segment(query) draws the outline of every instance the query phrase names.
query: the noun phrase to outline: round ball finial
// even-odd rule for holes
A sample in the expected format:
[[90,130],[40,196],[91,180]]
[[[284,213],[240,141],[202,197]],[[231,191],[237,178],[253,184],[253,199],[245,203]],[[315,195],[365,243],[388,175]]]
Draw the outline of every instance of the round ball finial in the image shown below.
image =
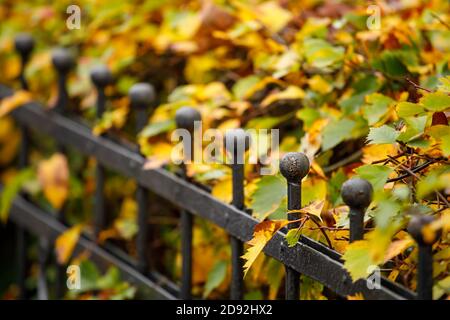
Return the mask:
[[113,81],[113,77],[110,70],[104,65],[99,65],[94,67],[93,67],[90,73],[90,75],[91,79],[95,86],[99,88],[103,88],[112,83]]
[[137,83],[131,87],[128,94],[130,99],[131,105],[134,108],[146,108],[154,101],[156,96],[154,88],[151,84],[145,83]]
[[251,141],[251,137],[246,131],[241,128],[236,128],[238,129],[233,129],[227,130],[224,136],[224,144],[227,151],[228,152],[233,154],[240,150],[244,151],[249,149]]
[[62,73],[66,73],[75,65],[75,61],[74,57],[69,50],[68,50],[64,48],[58,48],[53,50],[52,55],[52,62],[55,67],[58,71]]
[[432,245],[437,240],[440,235],[437,233],[429,235],[424,235],[423,228],[428,225],[434,221],[434,217],[432,216],[420,214],[417,213],[412,215],[412,216],[406,229],[419,245]]
[[190,107],[181,107],[176,111],[175,118],[176,124],[178,128],[181,128],[186,129],[189,131],[193,131],[194,129],[194,122],[197,121],[201,121],[201,115],[197,110]]
[[358,178],[354,178],[346,181],[342,186],[341,195],[344,201],[349,207],[356,208],[367,208],[372,200],[373,189],[371,184],[366,180]]
[[26,33],[19,33],[15,38],[15,42],[14,40],[16,50],[24,57],[26,57],[30,54],[34,47],[34,40],[30,34]]
[[283,156],[280,162],[280,169],[281,173],[286,179],[290,183],[298,183],[308,174],[310,167],[310,163],[308,157],[304,153],[296,152],[289,152]]

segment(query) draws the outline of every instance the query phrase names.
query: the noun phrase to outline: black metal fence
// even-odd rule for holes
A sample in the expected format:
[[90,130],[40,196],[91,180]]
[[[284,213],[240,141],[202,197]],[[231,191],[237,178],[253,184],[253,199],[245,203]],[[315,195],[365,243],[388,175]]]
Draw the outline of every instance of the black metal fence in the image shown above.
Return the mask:
[[[175,175],[163,169],[143,170],[144,158],[139,152],[138,147],[130,143],[121,143],[107,136],[96,136],[91,133],[91,129],[79,121],[64,115],[68,99],[66,84],[67,74],[75,64],[74,58],[64,49],[59,49],[53,53],[53,63],[58,74],[58,96],[56,107],[47,112],[39,102],[30,102],[11,112],[23,131],[19,161],[19,167],[27,167],[30,144],[30,130],[36,130],[55,139],[61,152],[68,146],[76,147],[82,154],[96,158],[95,229],[94,235],[81,235],[74,253],[87,249],[91,252],[93,260],[102,267],[112,264],[119,268],[126,279],[155,299],[191,299],[192,265],[192,232],[193,214],[204,218],[225,230],[230,236],[232,266],[231,299],[241,299],[244,292],[242,260],[243,243],[251,238],[254,227],[258,222],[244,209],[243,165],[238,164],[232,165],[233,199],[231,204],[225,203],[213,197],[206,189],[187,181],[185,167],[181,165],[181,175]],[[425,221],[415,221],[411,233],[419,244],[418,294],[381,276],[380,287],[369,288],[365,280],[352,281],[350,276],[343,266],[340,254],[320,243],[302,236],[296,246],[288,247],[284,239],[285,229],[280,230],[265,247],[264,252],[284,264],[286,268],[285,299],[298,299],[300,287],[299,277],[303,274],[321,283],[340,297],[360,293],[367,299],[431,299],[432,281],[431,247],[420,241],[420,228]],[[110,244],[98,245],[94,239],[105,226],[106,221],[103,190],[106,167],[136,180],[138,187],[136,195],[138,206],[137,260]],[[147,233],[147,194],[148,190],[167,200],[180,209],[182,268],[181,287],[149,267],[148,261],[155,256],[146,257]],[[45,299],[49,298],[45,271],[55,238],[67,229],[63,210],[55,217],[29,201],[23,193],[14,200],[11,210],[11,221],[18,225],[17,248],[19,255],[19,284],[21,297],[25,299],[26,251],[28,233],[39,237],[39,255],[38,298]],[[371,185],[366,181],[354,178],[343,185],[343,199],[350,207],[350,241],[362,239],[364,234],[363,219],[365,211],[371,200]],[[280,161],[281,171],[287,180],[289,210],[300,209],[301,180],[309,170],[308,159],[301,153],[289,153]],[[154,98],[152,86],[137,83],[130,92],[131,106],[137,110],[137,130],[141,129],[145,123],[147,109]],[[105,86],[111,82],[112,76],[106,68],[98,67],[92,71],[91,76],[98,93],[96,116],[100,117],[105,108]],[[24,74],[24,69],[33,48],[33,38],[21,34],[16,40],[16,47],[22,59],[21,83],[22,89],[29,89]],[[190,129],[194,120],[198,120],[200,116],[194,109],[184,108],[177,111],[176,120],[179,127]],[[65,268],[57,265],[56,298],[61,298],[64,292]],[[0,98],[12,95],[14,90],[0,85]],[[296,213],[288,214],[288,219],[297,219]],[[232,139],[239,139],[240,132],[236,132]]]

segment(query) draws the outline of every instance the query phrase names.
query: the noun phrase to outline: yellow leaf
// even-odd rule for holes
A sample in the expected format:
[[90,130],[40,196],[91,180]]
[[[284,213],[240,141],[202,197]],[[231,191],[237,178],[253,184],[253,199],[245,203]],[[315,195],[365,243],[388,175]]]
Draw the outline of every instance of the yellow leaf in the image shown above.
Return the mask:
[[29,92],[22,90],[20,90],[15,92],[15,94],[9,97],[4,98],[0,103],[0,117],[4,116],[16,108],[30,101],[31,101],[31,96]]
[[332,87],[328,82],[324,80],[322,76],[318,75],[315,75],[309,79],[308,82],[309,85],[312,90],[321,94],[326,94],[332,91]]
[[41,161],[38,166],[38,179],[43,189],[44,195],[53,207],[58,210],[61,209],[69,193],[69,172],[67,160],[65,156],[59,153],[53,155],[50,159]]
[[387,158],[387,156],[391,156],[395,155],[395,146],[392,144],[373,144],[371,145],[366,146],[362,149],[363,153],[362,162],[366,164],[370,164],[376,161],[382,160]]
[[317,200],[312,202],[312,203],[305,207],[297,210],[291,210],[287,212],[290,213],[301,213],[314,216],[318,218],[321,222],[322,221],[321,214],[322,211],[325,203],[325,200]]
[[55,242],[55,249],[57,257],[58,264],[66,264],[68,261],[72,253],[79,238],[82,229],[82,225],[75,225],[58,236]]
[[357,293],[353,295],[349,295],[347,296],[347,300],[364,300],[364,297],[362,293]]
[[267,243],[273,236],[276,232],[288,224],[290,222],[287,220],[274,220],[272,221],[264,221],[256,225],[254,229],[253,237],[248,243],[250,246],[242,257],[246,261],[244,265],[244,277],[252,265]]
[[266,107],[275,102],[279,100],[293,100],[300,99],[304,98],[305,94],[303,90],[296,86],[290,86],[284,90],[283,91],[274,93],[267,96],[261,103],[261,107]]
[[406,238],[408,239],[399,240],[392,242],[388,248],[384,258],[384,263],[401,253],[409,247],[414,244],[414,240],[410,238]]
[[93,132],[94,135],[100,135],[105,132],[112,128],[120,129],[125,124],[129,110],[127,107],[121,107],[115,109],[111,111],[105,111],[102,117],[94,127]]
[[270,1],[262,4],[257,8],[257,15],[263,23],[271,32],[275,33],[279,31],[290,21],[292,17],[292,13],[282,8],[279,4],[274,1]]
[[215,184],[212,190],[212,195],[221,200],[227,203],[230,203],[232,199],[232,182],[231,177],[227,177],[226,179],[222,180]]

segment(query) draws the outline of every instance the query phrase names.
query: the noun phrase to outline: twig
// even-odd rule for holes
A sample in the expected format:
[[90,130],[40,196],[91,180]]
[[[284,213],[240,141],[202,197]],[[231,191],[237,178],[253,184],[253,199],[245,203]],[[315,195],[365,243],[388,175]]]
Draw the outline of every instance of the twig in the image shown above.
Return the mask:
[[414,169],[410,169],[406,170],[403,168],[405,168],[402,164],[398,163],[406,172],[406,173],[402,175],[395,178],[388,179],[387,181],[388,183],[393,182],[399,181],[404,179],[412,175],[417,172],[422,170],[435,162],[432,161],[428,161],[423,164],[413,168]]
[[321,229],[320,226],[321,228],[320,224],[313,219],[310,219],[312,222],[318,226],[321,232],[324,236],[327,242],[329,247],[332,249],[333,249],[332,243],[331,242],[328,236],[325,231],[326,230]]
[[416,88],[416,90],[418,89],[423,90],[427,92],[432,93],[433,91],[429,89],[423,87],[417,84],[407,77],[406,76],[405,80]]
[[450,25],[447,23],[440,17],[435,13],[433,12],[431,12],[431,15],[435,18],[448,29],[450,30]]
[[331,165],[324,168],[323,167],[323,172],[326,173],[332,172],[333,171],[356,160],[360,158],[362,154],[362,150],[359,150],[357,151],[345,158]]
[[[399,164],[400,167],[412,176],[413,176],[419,180],[421,180],[421,179],[415,172],[411,171],[412,170],[408,168],[402,164]],[[443,201],[448,208],[450,208],[450,204],[447,200],[439,191],[435,190],[434,190],[439,198]],[[417,168],[421,166],[416,167]]]

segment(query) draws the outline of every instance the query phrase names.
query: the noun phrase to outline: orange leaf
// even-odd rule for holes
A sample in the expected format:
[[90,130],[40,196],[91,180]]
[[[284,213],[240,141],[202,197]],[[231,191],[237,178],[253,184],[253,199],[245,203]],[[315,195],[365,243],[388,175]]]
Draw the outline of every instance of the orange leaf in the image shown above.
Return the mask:
[[275,220],[271,221],[267,220],[269,221],[264,221],[256,225],[254,229],[253,237],[248,243],[250,246],[242,257],[246,261],[244,265],[244,276],[246,275],[251,266],[254,262],[265,246],[270,240],[276,232],[288,224],[289,224],[289,220]]

